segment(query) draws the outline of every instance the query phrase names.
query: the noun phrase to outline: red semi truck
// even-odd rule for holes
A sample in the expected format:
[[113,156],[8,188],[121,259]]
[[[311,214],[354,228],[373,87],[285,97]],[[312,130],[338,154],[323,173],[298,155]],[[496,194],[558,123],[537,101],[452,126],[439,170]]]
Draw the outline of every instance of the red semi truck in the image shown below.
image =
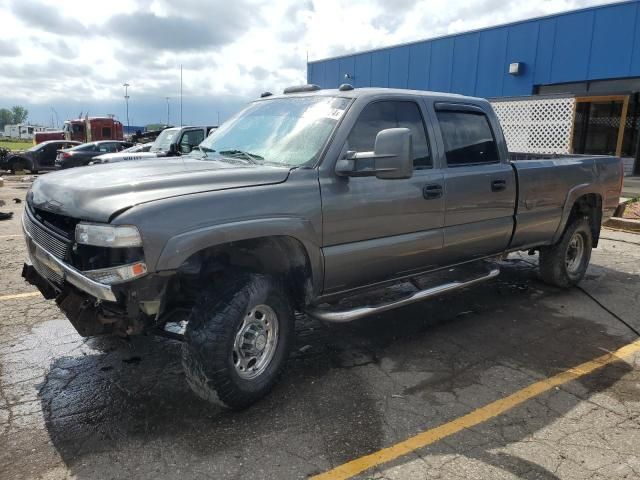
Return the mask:
[[52,132],[39,132],[34,135],[34,143],[37,144],[49,140],[57,140],[61,139],[73,141],[88,142],[102,140],[123,140],[123,126],[121,122],[110,117],[86,117],[88,118],[69,120],[65,121],[62,131]]
[[90,117],[83,119],[71,120],[65,121],[63,129],[66,140],[72,140],[86,142],[105,140],[123,140],[123,126],[121,122],[109,117]]

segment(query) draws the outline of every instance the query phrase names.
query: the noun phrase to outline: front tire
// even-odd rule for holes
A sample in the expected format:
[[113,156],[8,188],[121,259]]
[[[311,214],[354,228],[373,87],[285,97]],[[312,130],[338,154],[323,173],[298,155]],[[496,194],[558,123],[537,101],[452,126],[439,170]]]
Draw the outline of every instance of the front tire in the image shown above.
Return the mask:
[[590,260],[593,242],[592,233],[589,223],[584,217],[573,221],[566,229],[558,243],[552,246],[541,248],[539,261],[540,275],[546,283],[563,288],[567,288],[578,284],[583,278],[586,273]]
[[294,315],[291,303],[282,285],[271,276],[243,273],[239,273],[225,279],[225,286],[217,289],[211,288],[204,292],[195,304],[189,319],[182,352],[182,362],[188,384],[198,396],[208,401],[234,409],[246,408],[268,394],[282,374],[290,349],[294,332]]

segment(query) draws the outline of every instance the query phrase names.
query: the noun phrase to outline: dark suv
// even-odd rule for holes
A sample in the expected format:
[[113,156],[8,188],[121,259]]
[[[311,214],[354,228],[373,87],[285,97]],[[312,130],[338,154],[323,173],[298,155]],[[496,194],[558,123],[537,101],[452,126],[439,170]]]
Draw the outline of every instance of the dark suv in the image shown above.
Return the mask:
[[51,140],[35,145],[27,150],[8,154],[0,165],[0,168],[15,171],[26,169],[33,173],[37,173],[42,170],[49,170],[55,168],[56,156],[59,150],[71,148],[80,144],[80,142],[63,140]]
[[133,143],[129,142],[113,140],[105,140],[81,144],[69,149],[65,149],[59,152],[55,161],[55,166],[62,169],[80,166],[88,165],[93,158],[108,153],[115,153],[133,146]]

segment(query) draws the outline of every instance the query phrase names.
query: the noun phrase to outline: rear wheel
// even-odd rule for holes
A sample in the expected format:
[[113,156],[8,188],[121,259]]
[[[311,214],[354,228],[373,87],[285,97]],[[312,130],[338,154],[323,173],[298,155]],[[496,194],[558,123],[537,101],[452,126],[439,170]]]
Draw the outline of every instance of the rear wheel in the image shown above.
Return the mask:
[[569,225],[558,243],[549,247],[545,247],[540,250],[540,257],[539,264],[541,276],[546,283],[563,288],[574,286],[583,279],[589,264],[593,244],[591,228],[586,218],[581,218],[575,220]]
[[226,285],[219,289],[211,289],[203,294],[194,307],[187,326],[186,339],[183,349],[182,361],[187,381],[194,392],[203,399],[235,409],[245,408],[267,395],[282,374],[289,352],[294,330],[294,317],[292,307],[284,288],[271,276],[241,273],[225,279]]

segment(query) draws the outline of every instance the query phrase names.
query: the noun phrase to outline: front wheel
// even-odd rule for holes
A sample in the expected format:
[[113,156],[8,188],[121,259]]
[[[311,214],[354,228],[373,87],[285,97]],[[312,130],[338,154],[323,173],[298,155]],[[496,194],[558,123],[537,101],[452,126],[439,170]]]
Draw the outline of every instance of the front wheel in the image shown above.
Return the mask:
[[267,395],[282,374],[289,352],[294,332],[294,318],[293,309],[283,286],[270,276],[240,273],[225,279],[225,286],[218,289],[213,288],[203,293],[193,309],[188,324],[182,354],[182,361],[187,381],[194,392],[203,399],[235,409],[245,408]]
[[541,248],[539,263],[540,273],[543,280],[552,285],[565,288],[573,286],[582,280],[587,270],[591,255],[593,241],[591,227],[586,219],[582,218],[574,221],[567,227],[559,242],[552,246]]

